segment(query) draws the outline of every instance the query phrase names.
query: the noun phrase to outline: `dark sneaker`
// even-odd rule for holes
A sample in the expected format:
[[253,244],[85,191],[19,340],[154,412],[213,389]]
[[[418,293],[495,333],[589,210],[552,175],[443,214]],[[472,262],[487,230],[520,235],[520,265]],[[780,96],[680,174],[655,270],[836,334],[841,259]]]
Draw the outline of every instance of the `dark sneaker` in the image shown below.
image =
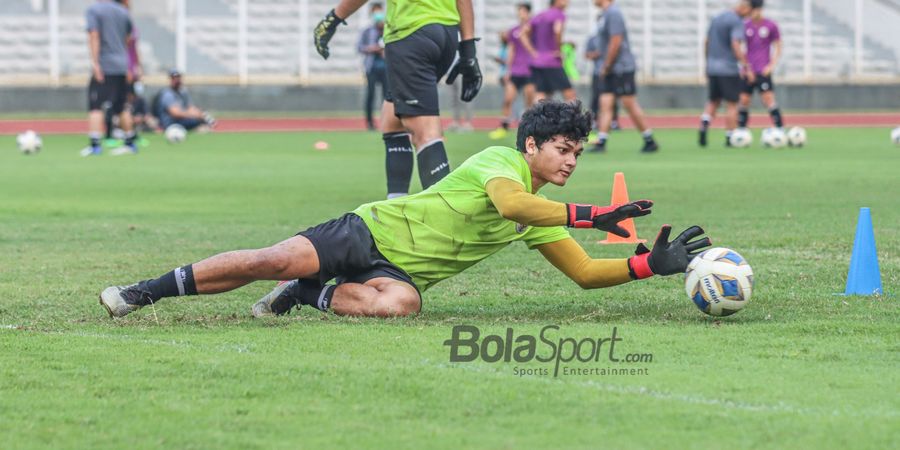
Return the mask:
[[302,288],[299,279],[280,283],[268,294],[255,303],[251,308],[251,312],[254,317],[265,317],[269,316],[282,315],[290,311],[291,308],[295,306],[299,309],[300,305],[300,293]]
[[146,287],[143,281],[129,286],[112,286],[103,290],[100,295],[100,304],[104,307],[112,318],[123,317],[128,314],[152,303],[150,291]]
[[707,130],[703,129],[699,129],[699,137],[698,142],[701,147],[706,147],[707,145]]
[[606,151],[605,142],[597,142],[589,151],[589,153],[605,153]]
[[659,147],[655,140],[651,140],[649,141],[645,141],[645,143],[641,150],[641,153],[653,153],[658,151]]

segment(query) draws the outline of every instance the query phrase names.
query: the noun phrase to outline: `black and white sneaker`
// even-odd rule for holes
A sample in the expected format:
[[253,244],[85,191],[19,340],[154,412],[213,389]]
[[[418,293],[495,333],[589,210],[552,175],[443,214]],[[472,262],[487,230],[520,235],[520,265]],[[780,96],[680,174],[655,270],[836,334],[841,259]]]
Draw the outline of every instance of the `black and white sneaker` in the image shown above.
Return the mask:
[[699,131],[698,144],[702,147],[706,147],[707,145],[707,130],[701,128]]
[[254,317],[265,317],[278,315],[282,315],[290,311],[291,308],[295,306],[299,309],[300,305],[300,299],[301,285],[299,280],[293,280],[285,282],[279,283],[270,293],[263,297],[251,307],[251,312]]
[[144,281],[128,286],[114,286],[108,287],[102,291],[99,298],[101,304],[107,311],[112,318],[124,317],[132,312],[152,303],[151,294]]
[[655,140],[648,140],[650,141],[645,141],[644,145],[640,151],[642,153],[653,153],[658,151],[659,150],[659,146],[656,142]]

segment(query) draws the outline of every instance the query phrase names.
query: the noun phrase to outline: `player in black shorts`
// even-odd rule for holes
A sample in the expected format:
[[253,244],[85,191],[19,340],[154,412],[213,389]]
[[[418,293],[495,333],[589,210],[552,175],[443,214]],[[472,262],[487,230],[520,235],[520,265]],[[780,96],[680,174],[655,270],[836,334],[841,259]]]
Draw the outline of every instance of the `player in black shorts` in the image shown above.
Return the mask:
[[136,153],[131,112],[125,106],[129,85],[127,44],[132,31],[132,23],[127,9],[120,0],[115,2],[99,1],[90,6],[86,13],[88,40],[91,60],[92,74],[88,90],[89,128],[90,145],[81,151],[81,156],[101,155],[101,140],[104,123],[104,111],[108,110],[120,116],[120,126],[126,134],[125,146],[112,150],[112,154]]
[[[382,130],[386,153],[387,191],[388,199],[408,194],[413,169],[414,149],[422,188],[426,189],[451,172],[444,144],[438,99],[437,82],[449,71],[445,82],[452,85],[458,75],[462,77],[461,101],[469,102],[474,99],[481,87],[482,77],[477,60],[474,32],[474,16],[471,0],[439,0],[424,2],[413,0],[397,0],[388,4],[384,35],[387,76],[387,93],[382,111]],[[326,59],[329,55],[328,44],[340,24],[363,5],[367,0],[342,0],[314,29],[314,40],[318,53]],[[458,51],[458,62],[451,68]]]
[[750,18],[744,22],[747,47],[747,57],[749,68],[755,75],[753,82],[746,81],[739,100],[738,111],[738,127],[747,127],[749,120],[749,109],[753,92],[759,91],[762,102],[769,112],[773,125],[778,128],[783,128],[783,121],[780,110],[776,102],[772,77],[775,68],[780,58],[782,47],[779,28],[775,22],[762,16],[763,0],[752,0]]

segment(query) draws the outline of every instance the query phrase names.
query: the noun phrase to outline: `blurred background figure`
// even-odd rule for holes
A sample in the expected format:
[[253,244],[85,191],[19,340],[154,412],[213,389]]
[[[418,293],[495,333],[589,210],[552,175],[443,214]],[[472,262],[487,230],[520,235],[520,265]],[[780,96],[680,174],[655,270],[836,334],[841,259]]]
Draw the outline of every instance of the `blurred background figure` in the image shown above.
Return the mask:
[[462,88],[462,78],[457,78],[454,82],[448,85],[451,95],[452,122],[448,125],[447,130],[454,132],[472,132],[474,128],[472,121],[474,114],[472,102],[464,102],[461,100]]
[[364,67],[366,79],[366,90],[364,108],[367,130],[376,130],[373,115],[375,104],[375,95],[376,87],[380,85],[382,102],[385,96],[386,70],[384,56],[384,43],[383,39],[385,14],[381,3],[373,3],[370,7],[370,16],[373,23],[362,32],[357,46],[358,52],[364,56]]
[[523,29],[523,44],[532,57],[531,66],[531,73],[536,89],[535,101],[539,101],[545,98],[552,97],[555,92],[561,92],[564,99],[570,101],[576,99],[576,94],[563,67],[562,53],[563,35],[565,27],[566,17],[565,10],[568,5],[569,0],[552,0],[550,7],[533,17]]
[[502,108],[502,119],[499,127],[491,132],[489,136],[492,139],[502,139],[507,135],[510,123],[518,118],[518,114],[513,114],[513,106],[516,98],[520,92],[523,96],[523,103],[524,109],[530,108],[534,100],[535,90],[531,75],[531,55],[523,44],[523,29],[528,23],[531,17],[531,5],[527,3],[519,3],[516,7],[518,24],[502,34],[501,40],[505,45],[506,52],[504,64],[506,69],[501,78],[501,84],[504,89],[504,98]]
[[[593,62],[591,80],[591,97],[588,103],[594,120],[594,129],[588,139],[591,142],[596,144],[597,136],[597,128],[599,121],[599,108],[600,96],[603,90],[603,78],[601,74],[604,63],[604,53],[606,49],[606,44],[603,39],[602,30],[605,24],[601,8],[601,12],[597,17],[597,23],[593,33],[589,36],[585,45],[585,51],[584,55],[587,60]],[[611,130],[617,130],[619,127],[618,120],[619,102],[617,97],[613,105],[613,112],[611,126]]]
[[747,59],[755,79],[752,83],[745,79],[744,88],[739,98],[738,115],[738,128],[746,128],[749,121],[749,109],[753,93],[758,90],[760,94],[761,101],[768,111],[774,126],[782,129],[784,125],[780,109],[777,104],[774,91],[773,73],[780,59],[782,51],[781,35],[777,23],[771,19],[763,17],[763,0],[752,0],[750,18],[744,22],[747,53]]
[[179,124],[187,130],[196,130],[202,132],[208,131],[215,126],[215,119],[206,112],[194,105],[190,94],[182,82],[182,75],[176,68],[169,71],[170,84],[158,93],[154,102],[154,112],[158,118],[160,127],[165,129],[174,124]]

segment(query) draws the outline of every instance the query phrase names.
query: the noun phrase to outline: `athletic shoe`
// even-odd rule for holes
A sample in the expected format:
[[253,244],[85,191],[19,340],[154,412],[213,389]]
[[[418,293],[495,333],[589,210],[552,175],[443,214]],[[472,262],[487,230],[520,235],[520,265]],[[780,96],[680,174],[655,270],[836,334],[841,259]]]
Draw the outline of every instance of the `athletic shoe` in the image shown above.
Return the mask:
[[725,140],[725,147],[732,147],[732,145],[730,141],[730,136],[728,135],[726,135]]
[[698,141],[700,146],[702,147],[706,147],[707,145],[707,130],[701,129],[699,131],[699,137]]
[[488,135],[489,138],[493,140],[499,140],[505,138],[508,134],[508,130],[504,128],[500,127],[496,129],[491,131]]
[[589,153],[605,153],[606,151],[605,142],[601,143],[602,142],[597,142],[589,151]]
[[103,154],[102,153],[102,151],[100,147],[95,147],[89,146],[87,147],[86,147],[80,151],[80,155],[83,157],[95,156]]
[[127,146],[123,146],[110,150],[110,154],[114,156],[119,156],[123,155],[136,154],[138,153],[136,147],[129,146],[125,145]]
[[299,292],[301,287],[299,280],[292,280],[285,282],[281,282],[268,294],[255,303],[251,308],[252,315],[257,318],[278,315],[282,315],[290,311],[295,305],[299,310],[300,304]]
[[655,140],[651,140],[649,141],[645,141],[645,143],[641,150],[640,149],[641,153],[653,153],[658,151],[659,147]]
[[101,292],[100,297],[100,304],[105,307],[111,318],[122,317],[147,305],[152,303],[149,289],[146,288],[145,281],[128,286],[114,286],[108,287]]
[[587,137],[587,142],[596,144],[599,140],[599,136],[596,130],[591,130],[588,136]]

